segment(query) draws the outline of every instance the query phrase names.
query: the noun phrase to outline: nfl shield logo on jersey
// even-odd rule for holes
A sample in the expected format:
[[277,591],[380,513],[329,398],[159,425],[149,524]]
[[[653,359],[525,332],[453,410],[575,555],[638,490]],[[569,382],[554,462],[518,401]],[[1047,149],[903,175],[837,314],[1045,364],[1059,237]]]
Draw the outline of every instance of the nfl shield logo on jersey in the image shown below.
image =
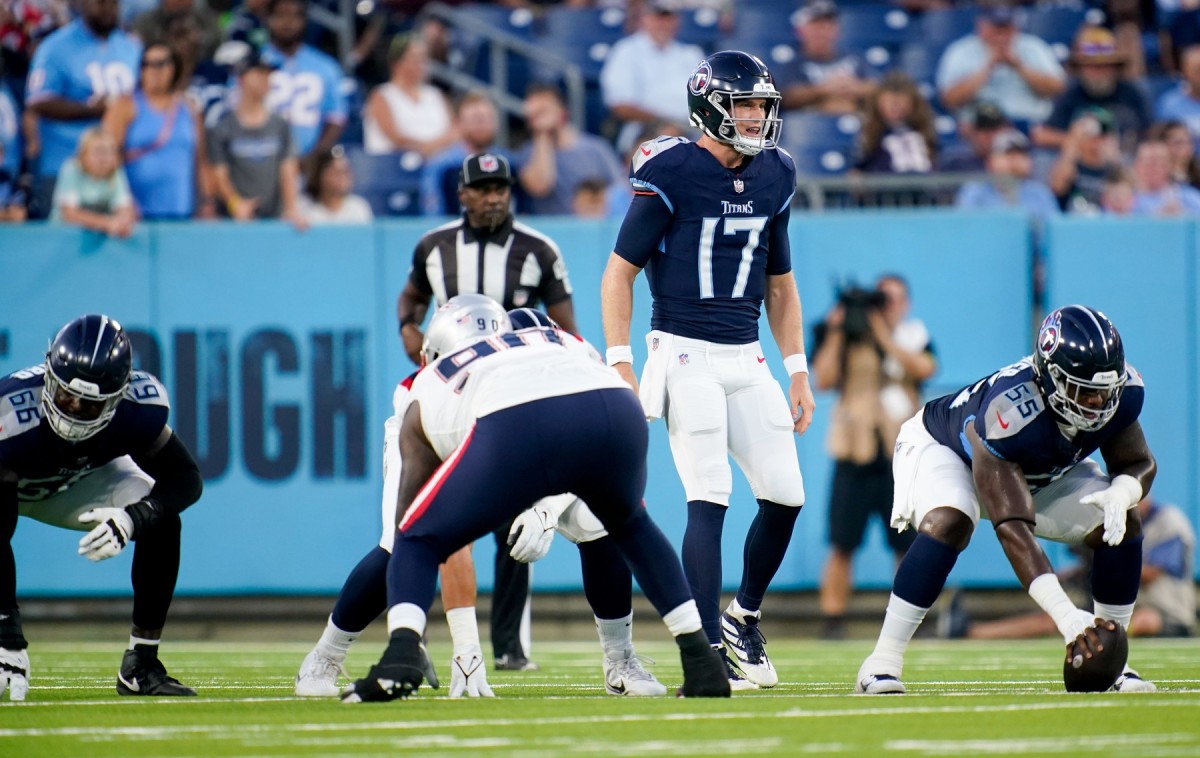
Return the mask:
[[659,347],[659,337],[653,337],[651,343],[651,351],[657,351]]
[[741,194],[744,190],[744,182],[738,178],[733,181],[733,188],[735,192]]
[[689,354],[685,353],[679,355],[679,365],[687,365],[690,363]]

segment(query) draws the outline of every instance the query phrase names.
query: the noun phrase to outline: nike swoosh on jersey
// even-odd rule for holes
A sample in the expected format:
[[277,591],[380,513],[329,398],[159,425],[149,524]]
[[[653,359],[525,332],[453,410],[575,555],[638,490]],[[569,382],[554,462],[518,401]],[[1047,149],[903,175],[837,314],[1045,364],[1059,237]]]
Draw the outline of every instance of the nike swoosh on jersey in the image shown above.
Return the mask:
[[758,356],[757,359],[758,363],[760,363],[760,364],[765,362],[765,357]]
[[640,149],[643,155],[650,156],[652,151],[648,148],[642,147]]
[[999,411],[996,412],[998,422],[1003,430],[1009,428],[1010,424],[1005,422],[1002,417]]

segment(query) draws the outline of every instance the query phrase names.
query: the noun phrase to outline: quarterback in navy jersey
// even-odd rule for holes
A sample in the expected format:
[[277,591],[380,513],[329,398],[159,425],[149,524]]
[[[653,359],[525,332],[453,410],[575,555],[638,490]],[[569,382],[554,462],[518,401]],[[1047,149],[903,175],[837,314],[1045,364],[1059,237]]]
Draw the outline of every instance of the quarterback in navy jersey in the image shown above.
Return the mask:
[[[1143,379],[1126,361],[1122,340],[1109,319],[1094,309],[1072,304],[1051,312],[1040,327],[1035,354],[952,394],[931,401],[901,428],[894,456],[895,492],[891,526],[902,530],[914,524],[919,534],[899,566],[878,644],[859,670],[855,691],[867,694],[903,693],[903,655],[915,631],[938,596],[961,550],[965,548],[980,518],[988,518],[1020,582],[1060,630],[1069,652],[1079,643],[1096,650],[1096,626],[1128,628],[1139,587],[1142,558],[1141,524],[1136,505],[1150,489],[1157,468],[1138,421],[1144,398]],[[1079,610],[1065,594],[1035,537],[1093,548],[1095,559],[1092,577],[1093,610]],[[1111,686],[1118,692],[1154,691],[1155,686],[1127,666]],[[1087,457],[1098,451],[1108,472]]]
[[[760,59],[739,51],[723,51],[702,60],[687,83],[690,119],[703,134],[698,141],[663,137],[643,143],[634,155],[631,180],[635,193],[602,280],[602,308],[608,361],[640,395],[647,418],[666,418],[672,453],[688,499],[688,525],[683,544],[683,563],[711,645],[723,648],[732,688],[773,687],[779,679],[765,652],[758,624],[762,599],[787,550],[804,494],[793,434],[806,431],[815,409],[804,351],[801,305],[791,268],[788,223],[797,174],[791,157],[776,145],[780,96],[768,71]],[[732,490],[731,454],[745,473],[760,507],[747,539],[741,587],[724,614],[719,611],[721,528]],[[644,267],[653,298],[652,329],[647,336],[648,358],[640,384],[634,375],[629,344],[633,282]],[[791,378],[787,397],[770,373],[758,341],[760,311],[765,301],[769,324]]]
[[129,337],[117,322],[103,315],[86,315],[69,322],[54,338],[44,364],[17,372],[0,380],[0,694],[8,687],[11,699],[23,699],[29,685],[29,660],[16,599],[16,569],[11,543],[19,514],[56,526],[89,532],[79,542],[79,554],[95,562],[115,556],[136,539],[132,568],[133,606],[131,639],[117,677],[116,691],[123,695],[196,695],[169,675],[158,657],[158,646],[177,578],[180,555],[181,512],[200,497],[203,482],[193,457],[167,424],[169,404],[165,390],[153,375],[133,369]]

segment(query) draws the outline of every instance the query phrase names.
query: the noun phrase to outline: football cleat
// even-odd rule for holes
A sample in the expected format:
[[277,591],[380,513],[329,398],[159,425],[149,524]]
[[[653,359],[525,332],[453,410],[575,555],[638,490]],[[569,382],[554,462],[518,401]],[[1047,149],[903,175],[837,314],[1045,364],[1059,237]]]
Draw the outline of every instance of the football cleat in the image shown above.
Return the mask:
[[1154,683],[1141,678],[1136,671],[1127,667],[1111,688],[1110,691],[1122,693],[1150,693],[1154,692],[1158,689]]
[[315,648],[304,659],[295,680],[295,695],[303,697],[336,697],[342,692],[337,683],[339,675],[347,675],[341,662],[323,655]]
[[405,629],[393,633],[379,663],[371,667],[367,676],[348,685],[341,693],[341,700],[346,703],[375,702],[384,702],[396,699],[406,699],[417,691],[423,681],[427,680],[433,689],[439,689],[438,678],[425,648],[416,632]]
[[505,654],[495,659],[495,669],[499,671],[536,671],[541,668],[538,664],[520,655],[512,654]]
[[15,650],[0,648],[0,697],[7,691],[10,701],[23,701],[26,697],[29,688],[30,664],[27,649]]
[[164,665],[158,658],[156,646],[135,645],[133,649],[125,652],[117,680],[116,689],[118,694],[128,696],[197,696],[196,691],[168,675]]
[[666,694],[667,688],[645,669],[639,656],[635,655],[632,650],[616,652],[622,657],[614,659],[605,654],[603,662],[603,667],[606,691],[610,694],[636,696],[660,696]]
[[733,691],[745,691],[759,689],[758,685],[744,677],[729,655],[725,648],[712,648],[717,651],[723,663],[730,688]]
[[744,623],[740,622],[726,611],[721,617],[721,630],[726,650],[734,656],[736,665],[745,679],[760,687],[767,688],[775,686],[778,682],[778,676],[765,651],[765,638],[758,627],[759,617],[746,614]]
[[730,697],[732,681],[727,677],[726,668],[727,662],[722,653],[706,644],[701,644],[693,648],[681,648],[680,653],[684,679],[683,684],[676,693],[677,697],[692,698],[702,698]]
[[906,689],[903,683],[896,677],[884,674],[860,676],[855,688],[855,693],[869,695],[898,694],[904,694]]

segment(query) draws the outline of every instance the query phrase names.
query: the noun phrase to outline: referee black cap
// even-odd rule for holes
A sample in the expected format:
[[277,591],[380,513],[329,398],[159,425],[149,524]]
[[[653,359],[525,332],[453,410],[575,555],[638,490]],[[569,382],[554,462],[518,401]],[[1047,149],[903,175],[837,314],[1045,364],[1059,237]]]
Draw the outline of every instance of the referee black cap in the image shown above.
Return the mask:
[[460,182],[462,186],[472,186],[485,182],[499,182],[510,186],[514,183],[509,163],[504,156],[494,153],[485,152],[468,156],[463,162],[460,175]]

